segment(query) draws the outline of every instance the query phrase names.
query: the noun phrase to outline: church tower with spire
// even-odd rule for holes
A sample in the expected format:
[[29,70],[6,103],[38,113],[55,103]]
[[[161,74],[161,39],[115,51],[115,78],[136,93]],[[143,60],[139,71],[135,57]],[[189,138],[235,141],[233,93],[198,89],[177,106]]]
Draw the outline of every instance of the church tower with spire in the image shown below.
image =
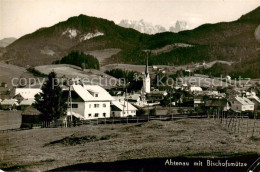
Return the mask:
[[148,54],[147,52],[147,56],[145,70],[143,81],[143,89],[145,93],[150,93],[150,78],[148,68]]

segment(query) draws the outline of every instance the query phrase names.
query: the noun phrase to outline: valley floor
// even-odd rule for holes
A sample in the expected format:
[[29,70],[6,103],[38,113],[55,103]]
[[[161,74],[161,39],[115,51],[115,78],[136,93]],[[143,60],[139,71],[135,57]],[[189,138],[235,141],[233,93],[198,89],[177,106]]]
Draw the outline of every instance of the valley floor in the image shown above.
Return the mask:
[[[252,139],[250,136],[246,137],[245,133],[235,134],[218,121],[211,119],[184,119],[173,121],[150,121],[146,123],[125,124],[87,125],[71,128],[52,128],[36,129],[4,133],[0,133],[0,169],[31,170],[50,170],[56,168],[80,163],[97,162],[109,162],[121,160],[136,159],[187,156],[193,155],[198,156],[218,157],[232,154],[253,152],[260,153],[259,146],[259,133]],[[252,121],[250,121],[249,125],[253,125]]]

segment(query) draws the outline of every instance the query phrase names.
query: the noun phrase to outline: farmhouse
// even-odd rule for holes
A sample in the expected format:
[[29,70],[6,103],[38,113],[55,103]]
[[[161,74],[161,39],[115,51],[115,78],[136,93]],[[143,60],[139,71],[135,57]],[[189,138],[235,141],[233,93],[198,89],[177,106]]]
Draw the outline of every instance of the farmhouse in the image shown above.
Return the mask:
[[42,90],[38,88],[16,88],[15,91],[15,96],[20,96],[24,99],[34,99],[34,97],[37,93],[38,94],[42,92]]
[[24,110],[28,107],[32,105],[35,101],[34,99],[25,99],[21,101],[19,105],[20,105],[21,110]]
[[[108,118],[110,117],[110,107],[111,103],[114,99],[113,98],[106,90],[101,87],[97,85],[75,85],[75,84],[71,86],[71,104],[69,104],[68,112],[69,116],[72,111],[72,115],[76,117],[80,117],[84,119]],[[64,94],[69,95],[69,90],[67,89],[68,90],[64,90]]]
[[4,99],[1,103],[1,108],[5,110],[7,110],[16,109],[16,108],[19,104],[18,105],[18,100],[16,99]]
[[254,111],[254,103],[248,99],[244,97],[240,97],[236,96],[231,102],[231,109],[236,112]]

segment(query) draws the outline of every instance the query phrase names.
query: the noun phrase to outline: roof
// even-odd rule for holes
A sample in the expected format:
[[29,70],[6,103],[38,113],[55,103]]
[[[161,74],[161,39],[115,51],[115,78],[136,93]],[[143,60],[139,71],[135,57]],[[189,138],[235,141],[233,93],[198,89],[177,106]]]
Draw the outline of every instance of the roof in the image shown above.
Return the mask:
[[130,103],[126,101],[119,101],[121,102],[117,101],[112,101],[112,105],[116,106],[116,107],[122,111],[125,110],[123,111],[128,111],[126,110],[131,111],[136,111],[137,109]]
[[85,118],[81,115],[72,111],[71,113],[68,109],[67,114],[67,116],[71,116],[72,113],[72,117],[73,116],[80,119],[84,119]]
[[201,87],[191,86],[190,89],[192,91],[202,91],[202,88]]
[[16,88],[15,91],[15,95],[21,94],[20,95],[25,99],[30,99],[34,98],[35,95],[42,92],[42,90],[38,88]]
[[32,105],[34,103],[34,99],[25,99],[21,101],[20,104],[21,105]]
[[[85,86],[79,85],[72,85],[72,89],[85,101],[111,101],[115,99],[103,88],[97,85],[83,85]],[[96,96],[95,98],[94,93],[98,94],[97,98]]]
[[166,96],[168,93],[165,91],[152,91],[146,95],[161,95]]
[[1,103],[1,105],[14,105],[15,104],[16,105],[20,105],[16,102],[19,100],[15,99],[4,99]]
[[236,100],[240,103],[244,105],[254,105],[254,103],[248,99],[244,97],[235,97],[235,101]]
[[255,95],[251,95],[253,96],[246,97],[250,100],[254,100],[258,102],[259,104],[260,102],[260,98]]
[[205,106],[208,107],[225,107],[227,104],[227,100],[225,99],[210,99],[212,100],[207,100]]
[[29,108],[28,106],[22,114],[23,115],[39,115],[42,113],[33,107],[31,106],[29,106]]
[[127,95],[127,99],[137,100],[142,96],[139,94],[130,94],[132,95]]

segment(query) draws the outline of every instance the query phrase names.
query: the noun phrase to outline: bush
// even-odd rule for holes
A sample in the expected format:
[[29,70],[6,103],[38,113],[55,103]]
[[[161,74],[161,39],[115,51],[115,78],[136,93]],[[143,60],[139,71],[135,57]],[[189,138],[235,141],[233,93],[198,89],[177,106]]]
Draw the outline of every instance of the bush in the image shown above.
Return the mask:
[[47,75],[42,73],[34,68],[35,67],[30,67],[26,69],[27,71],[31,73],[35,76],[40,77],[46,77]]

